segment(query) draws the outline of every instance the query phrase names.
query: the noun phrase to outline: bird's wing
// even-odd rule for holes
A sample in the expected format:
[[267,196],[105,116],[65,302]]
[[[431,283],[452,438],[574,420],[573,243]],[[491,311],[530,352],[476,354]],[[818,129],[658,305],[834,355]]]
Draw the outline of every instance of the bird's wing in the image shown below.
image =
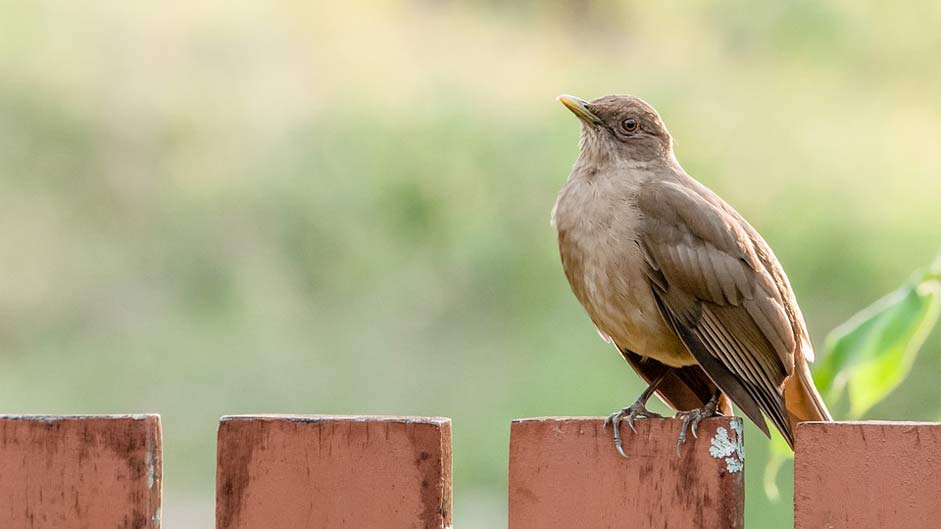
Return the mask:
[[767,434],[768,430],[759,410],[766,414],[790,442],[792,435],[783,397],[783,382],[794,370],[795,332],[779,287],[755,246],[753,239],[741,222],[715,198],[676,182],[658,182],[645,185],[637,195],[637,204],[643,215],[639,244],[645,256],[646,271],[662,314],[712,380]]

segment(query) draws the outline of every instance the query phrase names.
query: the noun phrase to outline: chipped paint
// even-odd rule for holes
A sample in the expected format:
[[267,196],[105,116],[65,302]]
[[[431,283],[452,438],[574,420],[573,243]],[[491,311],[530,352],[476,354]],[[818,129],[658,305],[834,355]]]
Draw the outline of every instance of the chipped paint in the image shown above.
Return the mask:
[[740,418],[735,418],[730,422],[730,426],[735,434],[732,438],[725,427],[718,427],[715,434],[710,442],[709,454],[713,457],[719,459],[724,459],[727,471],[731,473],[741,472],[744,468],[745,452],[743,441],[742,428],[742,422]]
[[147,473],[147,477],[148,489],[153,489],[156,482],[155,479],[156,468],[155,465],[155,456],[154,451],[151,449],[147,451],[146,457]]

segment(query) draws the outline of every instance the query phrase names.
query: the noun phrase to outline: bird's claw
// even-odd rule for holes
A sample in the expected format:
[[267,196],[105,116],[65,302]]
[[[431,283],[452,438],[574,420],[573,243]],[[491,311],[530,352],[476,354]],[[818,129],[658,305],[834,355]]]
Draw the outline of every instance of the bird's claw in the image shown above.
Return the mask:
[[697,433],[697,429],[700,423],[703,419],[710,418],[718,415],[717,410],[717,399],[712,399],[703,407],[688,411],[680,411],[675,414],[674,418],[682,418],[683,420],[676,447],[677,456],[679,456],[682,445],[685,443],[687,436],[687,429],[691,432],[694,438],[698,438]]
[[637,418],[662,418],[662,415],[647,410],[645,405],[642,401],[637,401],[631,405],[617,412],[613,413],[604,420],[602,427],[605,431],[610,424],[613,429],[613,436],[616,449],[621,456],[626,458],[628,457],[624,451],[623,444],[620,432],[620,425],[621,421],[626,420],[632,432],[636,433],[635,422]]

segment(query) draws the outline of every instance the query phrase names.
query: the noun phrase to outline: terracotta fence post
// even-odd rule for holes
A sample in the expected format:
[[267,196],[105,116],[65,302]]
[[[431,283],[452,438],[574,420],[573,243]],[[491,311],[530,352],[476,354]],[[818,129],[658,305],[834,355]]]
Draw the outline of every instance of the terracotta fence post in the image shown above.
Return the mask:
[[441,529],[451,526],[451,424],[447,418],[303,416],[231,416],[222,418],[218,432],[216,525],[220,529]]
[[511,428],[509,481],[509,529],[569,529],[580,528],[603,529],[637,528],[702,529],[737,529],[743,527],[744,494],[742,430],[739,418],[721,417],[703,421],[698,428],[698,439],[690,436],[677,457],[676,444],[681,422],[673,419],[643,419],[636,422],[636,434],[623,422],[621,430],[628,459],[621,457],[615,450],[610,429],[602,431],[602,418],[539,418],[514,421]]
[[156,415],[110,416],[0,416],[0,529],[158,529],[160,525],[162,460],[160,418]]
[[803,423],[798,426],[795,456],[795,529],[849,529],[868,528],[891,529],[941,528],[941,423],[885,422],[838,422],[834,423]]

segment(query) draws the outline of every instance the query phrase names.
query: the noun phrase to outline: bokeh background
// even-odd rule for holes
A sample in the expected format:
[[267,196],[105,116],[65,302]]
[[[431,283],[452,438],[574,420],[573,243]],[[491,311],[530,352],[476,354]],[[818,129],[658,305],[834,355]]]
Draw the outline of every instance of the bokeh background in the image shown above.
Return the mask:
[[[525,415],[603,415],[631,401],[642,386],[613,350],[602,343],[568,289],[559,263],[548,213],[577,153],[578,122],[553,99],[560,92],[591,98],[612,92],[642,95],[660,110],[676,139],[678,157],[688,171],[735,205],[770,241],[790,276],[819,349],[828,330],[903,281],[914,268],[927,264],[939,249],[941,175],[941,3],[925,1],[901,10],[886,2],[629,2],[605,5],[584,1],[537,2],[361,1],[337,2],[68,2],[0,0],[0,412],[13,413],[160,412],[165,424],[166,527],[189,529],[212,527],[215,423],[221,414],[260,412],[446,415],[454,418],[456,528],[504,528],[509,422]],[[939,338],[934,334],[907,384],[869,414],[878,418],[936,420],[941,414]],[[791,528],[790,469],[781,476],[782,501],[769,503],[760,487],[767,442],[753,427],[748,434],[748,526]]]

